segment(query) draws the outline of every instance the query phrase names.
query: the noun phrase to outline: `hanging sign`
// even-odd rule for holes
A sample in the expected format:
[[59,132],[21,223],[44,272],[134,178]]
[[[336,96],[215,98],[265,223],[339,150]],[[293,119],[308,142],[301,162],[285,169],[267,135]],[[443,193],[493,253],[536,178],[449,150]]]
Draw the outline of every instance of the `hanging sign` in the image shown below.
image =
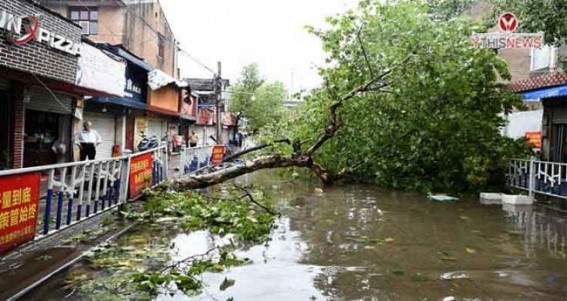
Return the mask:
[[226,149],[225,145],[215,145],[212,150],[211,162],[213,165],[217,165],[222,163],[224,157],[225,149]]
[[144,154],[132,157],[130,165],[129,178],[129,189],[130,199],[141,195],[144,189],[151,187],[152,183],[152,155],[153,154],[149,153]]
[[10,251],[19,246],[34,239],[37,224],[40,180],[40,173],[28,173],[22,174],[0,177],[0,256],[5,254]]
[[22,16],[17,16],[5,11],[0,11],[0,29],[6,30],[6,40],[14,45],[21,46],[26,44],[33,40],[46,45],[50,47],[67,53],[76,56],[80,55],[80,43],[77,43],[55,32],[53,32],[41,27],[41,16],[37,14]]
[[528,141],[526,142],[529,144],[533,145],[534,148],[540,149],[541,147],[541,132],[526,132],[525,135]]
[[497,27],[499,28],[499,32],[493,33],[478,33],[474,32],[471,36],[471,42],[474,47],[481,48],[503,49],[516,48],[514,49],[529,48],[541,48],[544,44],[543,33],[515,33],[515,30],[519,27],[519,22],[514,14],[510,12],[504,12],[498,19]]

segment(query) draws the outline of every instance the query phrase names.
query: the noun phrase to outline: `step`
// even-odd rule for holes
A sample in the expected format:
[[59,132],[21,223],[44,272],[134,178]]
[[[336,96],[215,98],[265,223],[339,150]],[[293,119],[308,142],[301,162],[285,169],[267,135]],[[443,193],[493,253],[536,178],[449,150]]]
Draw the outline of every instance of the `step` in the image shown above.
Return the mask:
[[501,204],[502,202],[503,194],[501,193],[480,193],[479,199],[481,204],[491,205],[494,204]]
[[515,195],[503,194],[502,197],[502,202],[503,204],[524,205],[532,205],[534,201],[534,198],[529,196],[523,195]]

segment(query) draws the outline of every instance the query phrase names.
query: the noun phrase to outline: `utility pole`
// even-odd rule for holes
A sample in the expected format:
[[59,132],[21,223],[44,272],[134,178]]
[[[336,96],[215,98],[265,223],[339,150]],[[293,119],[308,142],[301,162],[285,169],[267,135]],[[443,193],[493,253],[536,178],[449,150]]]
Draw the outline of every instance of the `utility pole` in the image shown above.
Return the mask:
[[217,125],[216,130],[216,134],[217,144],[223,144],[222,137],[222,122],[221,118],[220,105],[219,105],[221,98],[222,86],[221,71],[221,63],[219,60],[218,65],[218,70],[213,82],[216,101],[216,123]]

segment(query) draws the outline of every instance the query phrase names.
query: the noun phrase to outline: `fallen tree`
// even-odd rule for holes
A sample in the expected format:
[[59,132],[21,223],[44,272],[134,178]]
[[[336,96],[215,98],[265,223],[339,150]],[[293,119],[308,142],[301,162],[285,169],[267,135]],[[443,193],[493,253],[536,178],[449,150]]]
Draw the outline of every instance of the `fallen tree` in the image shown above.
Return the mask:
[[[414,55],[412,54],[368,81],[364,84],[352,90],[340,98],[333,89],[328,86],[329,94],[334,97],[334,101],[329,107],[329,117],[327,125],[312,145],[308,147],[306,151],[302,151],[301,148],[296,146],[292,154],[275,153],[270,155],[265,155],[249,160],[244,161],[244,163],[227,167],[216,171],[211,168],[208,169],[209,172],[195,175],[189,175],[173,181],[173,186],[181,190],[204,188],[218,184],[245,174],[264,169],[294,167],[307,168],[313,171],[321,180],[326,185],[332,184],[360,166],[360,163],[355,164],[336,173],[332,173],[322,165],[314,161],[313,157],[317,151],[322,146],[338,132],[342,124],[340,116],[338,111],[344,102],[362,93],[375,92],[381,92],[383,88],[387,87],[389,84],[385,79],[392,71],[407,62]],[[293,144],[301,146],[301,142]]]

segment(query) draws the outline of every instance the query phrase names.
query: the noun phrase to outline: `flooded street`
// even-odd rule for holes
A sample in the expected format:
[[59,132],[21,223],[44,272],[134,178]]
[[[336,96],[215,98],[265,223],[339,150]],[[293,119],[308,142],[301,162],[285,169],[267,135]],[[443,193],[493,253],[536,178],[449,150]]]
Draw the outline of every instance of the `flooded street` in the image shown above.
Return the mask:
[[[564,300],[567,295],[567,226],[566,218],[531,207],[503,208],[499,205],[482,205],[473,199],[449,203],[432,202],[420,195],[386,190],[370,186],[350,185],[332,187],[319,192],[314,189],[317,183],[280,183],[279,178],[263,173],[254,177],[255,184],[266,187],[280,203],[283,216],[279,218],[270,243],[240,249],[235,254],[252,259],[252,264],[231,268],[223,273],[205,273],[201,277],[205,284],[202,295],[189,297],[179,293],[159,296],[157,300],[240,300],[440,300],[452,295],[458,300]],[[165,240],[175,246],[167,259],[171,261],[206,252],[216,245],[228,243],[228,238],[220,238],[203,231],[184,233],[172,230],[152,234],[141,227],[118,241],[142,249],[157,238]],[[64,280],[77,272],[94,273],[84,263],[71,268],[66,274],[54,279],[24,299],[29,300],[61,300],[69,291],[58,290]],[[235,280],[234,285],[221,291],[221,284],[226,278]],[[70,295],[69,299],[98,299]]]

